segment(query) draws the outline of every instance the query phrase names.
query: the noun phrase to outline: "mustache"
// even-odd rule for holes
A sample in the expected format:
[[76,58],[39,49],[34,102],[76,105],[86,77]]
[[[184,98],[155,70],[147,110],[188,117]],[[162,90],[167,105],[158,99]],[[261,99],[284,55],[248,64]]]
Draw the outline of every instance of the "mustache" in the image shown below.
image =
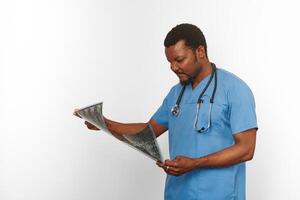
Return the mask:
[[176,73],[176,75],[185,75],[189,77],[193,77],[191,75],[184,72],[178,72],[180,73]]

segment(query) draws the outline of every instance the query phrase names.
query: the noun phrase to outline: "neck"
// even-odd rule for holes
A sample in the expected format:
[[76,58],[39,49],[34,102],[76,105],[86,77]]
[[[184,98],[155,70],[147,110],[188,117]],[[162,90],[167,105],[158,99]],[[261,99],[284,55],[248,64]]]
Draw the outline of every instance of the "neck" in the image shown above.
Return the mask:
[[212,66],[210,62],[208,62],[204,64],[203,63],[201,71],[199,73],[193,81],[192,83],[192,87],[193,89],[205,78],[212,73]]

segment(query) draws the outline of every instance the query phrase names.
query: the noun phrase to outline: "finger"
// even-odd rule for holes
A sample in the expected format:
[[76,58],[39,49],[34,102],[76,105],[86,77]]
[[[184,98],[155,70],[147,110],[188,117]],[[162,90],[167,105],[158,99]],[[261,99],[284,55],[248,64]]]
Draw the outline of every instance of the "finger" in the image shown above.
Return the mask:
[[174,160],[166,160],[165,164],[168,166],[173,167],[178,167],[178,162]]
[[168,172],[166,168],[166,166],[159,164],[161,165],[157,164],[158,166],[159,167],[163,169],[167,174]]
[[159,167],[164,168],[165,168],[165,165],[163,163],[159,162],[156,163]]
[[88,125],[87,127],[91,130],[101,130],[96,127],[92,125]]
[[87,127],[91,130],[96,130],[94,131],[99,130],[98,128],[94,127]]
[[168,171],[176,173],[177,173],[181,170],[178,168],[170,167],[169,166]]
[[95,130],[101,130],[99,129],[95,126],[87,121],[85,121],[85,123],[88,129]]
[[80,109],[75,109],[73,113],[73,115],[78,116],[76,117],[83,118],[76,112]]
[[89,126],[93,125],[90,123],[91,122],[85,121],[85,124]]
[[159,162],[157,162],[157,164],[160,168],[164,169],[165,172],[168,173],[168,168],[170,168],[163,163]]
[[156,161],[156,165],[161,165],[162,163],[160,161]]
[[179,175],[179,173],[171,170],[170,169],[167,171],[165,172],[170,175],[177,176]]
[[179,168],[173,167],[166,165],[163,167],[167,170],[166,171],[170,172],[175,173],[179,172],[181,170]]

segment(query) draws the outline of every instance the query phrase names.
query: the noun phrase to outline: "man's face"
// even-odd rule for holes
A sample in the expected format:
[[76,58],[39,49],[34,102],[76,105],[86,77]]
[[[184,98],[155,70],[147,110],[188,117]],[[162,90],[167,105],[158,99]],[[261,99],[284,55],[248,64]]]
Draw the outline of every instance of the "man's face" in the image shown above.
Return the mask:
[[192,49],[186,46],[184,40],[180,40],[175,44],[166,48],[165,49],[165,53],[168,61],[169,61],[171,69],[178,77],[181,83],[184,84],[189,84],[196,75],[201,71],[201,67],[197,57],[198,50],[193,51]]

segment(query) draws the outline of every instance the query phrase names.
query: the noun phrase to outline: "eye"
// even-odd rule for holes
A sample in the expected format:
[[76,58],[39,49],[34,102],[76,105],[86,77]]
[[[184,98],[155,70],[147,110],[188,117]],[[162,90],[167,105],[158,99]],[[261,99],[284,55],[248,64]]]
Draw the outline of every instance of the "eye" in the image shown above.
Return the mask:
[[182,59],[178,59],[177,62],[181,63],[184,59],[183,57]]

